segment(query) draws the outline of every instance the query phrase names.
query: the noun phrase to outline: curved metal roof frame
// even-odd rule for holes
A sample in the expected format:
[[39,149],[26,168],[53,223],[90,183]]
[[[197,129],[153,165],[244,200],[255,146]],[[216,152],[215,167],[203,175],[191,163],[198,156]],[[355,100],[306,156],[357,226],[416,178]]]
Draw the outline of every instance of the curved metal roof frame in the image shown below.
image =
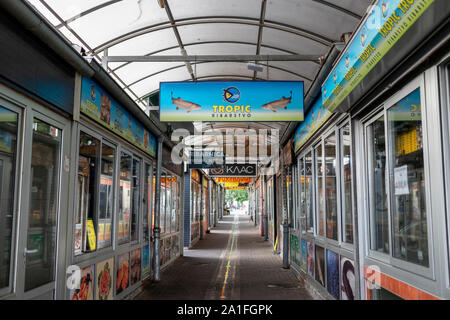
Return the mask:
[[[172,70],[183,67],[185,67],[185,64],[180,64],[182,65],[179,65],[164,69],[148,75],[132,82],[125,86],[124,89],[132,86],[142,81],[158,74],[159,74]],[[262,63],[258,62],[258,64],[267,67],[289,73],[307,81],[311,82],[313,81],[311,78],[283,68]],[[199,62],[191,63],[192,66],[208,63],[215,63],[213,62],[206,61],[203,61]],[[245,63],[243,62],[233,62],[236,63]]]
[[[168,22],[158,23],[153,25],[144,27],[124,34],[103,43],[94,48],[92,53],[97,53],[105,50],[124,41],[129,40],[142,35],[175,27],[195,25],[198,24],[236,24],[256,26],[260,26],[259,19],[250,17],[228,16],[203,16],[199,17],[194,17],[175,20],[174,26]],[[316,42],[328,47],[338,40],[336,39],[331,39],[319,34],[290,25],[279,22],[265,20],[263,27],[290,33]]]
[[[238,44],[255,46],[258,44],[256,43],[241,41],[225,41],[222,40],[218,41],[204,41],[189,43],[185,43],[184,46],[186,47],[198,45],[211,44]],[[276,50],[283,52],[287,54],[296,55],[300,53],[295,52],[288,50],[268,45],[261,44],[261,47]],[[175,45],[147,53],[143,56],[149,56],[164,52],[165,51],[171,50],[179,48],[179,46]],[[133,62],[127,62],[111,70],[116,71]],[[313,63],[320,64],[315,61],[310,61]]]
[[[62,5],[58,0],[22,0],[45,7],[56,20],[52,25],[64,35],[83,45],[87,52],[100,61],[103,54],[108,54],[108,49],[120,44],[125,44],[119,50],[128,51],[126,41],[136,39],[134,44],[140,41],[139,36],[150,35],[144,39],[159,39],[152,46],[151,52],[146,52],[145,57],[179,48],[183,53],[187,46],[207,53],[212,47],[206,45],[224,44],[239,51],[248,46],[253,46],[257,56],[262,48],[272,52],[276,50],[285,54],[297,54],[297,48],[316,51],[322,56],[337,40],[339,34],[353,31],[364,13],[363,8],[375,0],[367,0],[355,6],[349,0],[302,0],[290,1],[256,0],[245,2],[233,0],[229,3],[231,9],[215,7],[220,5],[219,0],[206,3],[194,1],[194,7],[177,0],[98,0],[94,1],[80,0],[69,0]],[[247,76],[248,71],[243,62],[235,62],[245,66],[241,75],[239,69],[230,70],[213,64],[207,69],[201,67],[202,73],[194,75],[190,66],[209,63],[208,61],[197,61],[159,69],[143,69],[141,73],[130,78],[123,68],[133,62],[127,62],[114,67],[107,65],[107,70],[136,101],[140,101],[154,91],[158,77],[148,83],[142,81],[167,72],[167,78],[181,79],[184,75],[170,71],[186,67],[191,75],[191,81],[223,78],[232,79],[267,80],[258,77],[256,70],[251,77]],[[258,63],[270,70],[277,70],[274,75],[281,80],[289,79],[293,76],[310,84],[320,65],[294,64],[294,68],[290,68],[290,64],[278,64],[272,65],[268,63]],[[215,40],[215,33],[207,33],[206,30],[216,30],[223,27],[194,29],[196,32],[205,30],[206,37],[199,36],[197,41],[188,36],[189,42],[185,44],[178,31],[178,27],[205,26],[214,24],[248,26],[241,34],[239,27],[234,27],[226,37],[218,34]],[[120,20],[120,13],[137,4],[140,11],[138,19],[143,12],[145,16],[140,24],[127,26],[128,19]],[[107,32],[101,37],[90,37],[90,32],[101,32],[102,27],[107,28],[114,24],[119,27]],[[326,26],[322,27],[311,19],[311,11],[325,19]],[[168,37],[167,29],[172,29],[177,42]],[[101,24],[112,15],[117,19]],[[176,15],[173,15],[169,5],[174,5]],[[183,35],[185,38],[193,30],[187,29]],[[39,9],[43,15],[51,16],[45,10]],[[94,28],[85,28],[93,23]],[[142,94],[147,88],[150,93]],[[268,34],[263,37],[264,29]],[[140,53],[145,46],[144,41]],[[308,70],[305,75],[304,67]]]

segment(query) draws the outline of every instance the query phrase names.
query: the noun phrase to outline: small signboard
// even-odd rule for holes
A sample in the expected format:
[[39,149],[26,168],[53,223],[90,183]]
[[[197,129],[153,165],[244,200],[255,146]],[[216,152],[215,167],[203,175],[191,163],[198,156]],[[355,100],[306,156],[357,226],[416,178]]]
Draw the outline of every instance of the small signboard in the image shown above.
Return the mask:
[[245,81],[225,82],[210,81],[206,82],[160,82],[160,122],[213,121],[217,122],[224,121],[290,121],[304,121],[303,106],[304,88],[302,81]]
[[190,154],[190,161],[189,168],[215,169],[219,169],[223,167],[225,163],[225,155],[223,151],[213,150],[192,150]]
[[214,176],[233,177],[233,176],[252,177],[256,176],[257,172],[257,168],[256,164],[253,164],[247,163],[245,164],[226,164],[221,168],[210,169],[209,174],[210,176]]

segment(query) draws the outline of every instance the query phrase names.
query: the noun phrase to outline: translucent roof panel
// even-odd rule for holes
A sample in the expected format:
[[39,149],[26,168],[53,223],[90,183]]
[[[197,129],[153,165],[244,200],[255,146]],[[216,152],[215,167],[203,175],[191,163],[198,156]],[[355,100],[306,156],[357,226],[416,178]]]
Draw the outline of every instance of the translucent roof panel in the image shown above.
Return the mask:
[[182,40],[187,43],[206,41],[240,41],[253,43],[257,43],[258,27],[239,24],[223,23],[207,23],[205,24],[199,24],[187,26],[182,26],[178,28]]
[[109,48],[108,49],[108,55],[146,55],[155,52],[159,51],[166,48],[178,47],[178,44],[176,38],[172,29],[168,28],[154,32],[144,34],[119,43]]
[[[188,55],[254,55],[258,52],[264,55],[305,54],[321,57],[328,53],[333,43],[340,41],[343,33],[354,32],[373,0],[265,0],[174,0],[166,0],[166,8],[161,8],[158,0],[26,0],[42,15],[72,44],[80,45],[87,51],[93,50],[100,62],[107,48],[108,56],[181,55],[181,48],[185,49]],[[167,62],[122,62],[108,63],[108,72],[134,101],[158,89],[160,81],[193,81],[184,62]],[[306,61],[260,61],[265,70],[256,74],[256,80],[267,80],[267,69],[269,72],[269,80],[303,80],[307,91],[320,68],[318,62]],[[216,80],[252,80],[255,72],[248,70],[247,62],[215,62],[195,61],[191,63],[197,81]],[[265,18],[263,24],[259,24],[261,15]]]
[[177,0],[168,0],[169,4],[175,20],[201,16],[245,16],[259,19],[261,3],[261,0],[229,0],[225,1],[221,0]]
[[167,22],[167,16],[165,10],[160,8],[156,1],[123,0],[107,6],[81,17],[69,23],[69,25],[76,32],[82,35],[87,43],[94,49],[110,41],[134,31],[160,23]]

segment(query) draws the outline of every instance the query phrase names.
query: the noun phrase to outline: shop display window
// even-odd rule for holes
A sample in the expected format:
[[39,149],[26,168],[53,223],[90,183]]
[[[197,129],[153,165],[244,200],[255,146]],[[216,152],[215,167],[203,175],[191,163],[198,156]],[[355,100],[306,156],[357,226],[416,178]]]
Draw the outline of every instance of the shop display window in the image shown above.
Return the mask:
[[111,232],[113,214],[114,194],[114,189],[113,187],[114,183],[115,153],[115,149],[103,142],[101,150],[101,172],[99,190],[99,209],[98,232],[98,248],[102,248],[110,246],[112,241]]
[[171,233],[171,212],[173,204],[172,194],[172,190],[171,181],[172,177],[170,175],[166,175],[166,179],[164,183],[166,191],[166,199],[165,218],[166,233]]
[[326,234],[327,238],[338,241],[338,236],[337,232],[338,228],[337,223],[337,201],[336,164],[336,135],[333,131],[333,133],[325,139],[325,165],[324,169],[325,179],[325,198],[326,206],[325,204],[326,212]]
[[392,264],[403,261],[427,268],[430,266],[429,251],[429,235],[428,230],[429,216],[427,209],[426,188],[422,118],[421,109],[421,90],[417,88],[396,101],[386,103],[385,116],[379,117],[367,127],[368,160],[370,203],[370,249],[385,253],[398,260],[391,259]]
[[139,216],[141,199],[140,194],[140,181],[141,165],[141,161],[135,157],[133,157],[132,178],[132,190],[131,225],[131,241],[136,241],[138,238],[138,230]]
[[387,110],[387,122],[389,142],[389,166],[390,172],[389,177],[391,201],[392,236],[392,255],[396,258],[424,266],[429,267],[428,244],[428,229],[426,203],[424,163],[422,125],[420,93],[420,89],[417,89],[396,103]]
[[306,213],[305,211],[306,223],[306,232],[312,234],[313,234],[314,230],[314,222],[313,201],[314,197],[313,190],[313,183],[312,179],[313,167],[313,161],[312,152],[308,152],[305,157],[304,168],[305,175],[304,176],[305,207]]
[[389,229],[387,204],[386,173],[387,169],[386,164],[386,141],[384,121],[384,116],[381,116],[369,125],[366,130],[367,137],[368,159],[369,194],[370,232],[370,249],[379,252],[386,253],[390,253],[389,240]]
[[124,243],[130,241],[130,230],[131,208],[131,196],[132,174],[132,157],[129,153],[121,152],[120,161],[120,178],[118,214],[118,239],[119,243]]
[[341,182],[342,188],[341,197],[342,219],[342,240],[346,243],[353,244],[353,221],[352,198],[352,194],[351,185],[352,181],[351,164],[351,139],[350,126],[348,123],[339,130],[341,146]]
[[75,255],[96,250],[96,236],[98,229],[98,217],[96,213],[97,191],[97,183],[100,172],[99,167],[100,149],[101,141],[86,133],[81,131],[80,134],[77,183],[77,195],[78,207],[75,224],[74,251]]
[[14,209],[16,168],[17,146],[18,118],[18,114],[0,106],[0,109],[0,200],[0,289],[8,287],[12,284],[10,282],[11,258],[12,252],[11,252],[13,240],[12,238],[13,230]]
[[150,229],[152,226],[148,224],[152,222],[151,213],[152,207],[153,209],[152,202],[152,186],[151,188],[153,178],[152,173],[152,166],[146,162],[144,173],[144,201],[143,224],[143,235],[144,241],[149,241],[150,237]]
[[171,213],[171,231],[174,232],[178,232],[178,204],[179,198],[178,187],[177,189],[178,183],[176,177],[172,177],[171,188],[173,196],[172,195],[173,203]]
[[[56,258],[56,243],[58,208],[61,154],[62,131],[54,126],[34,117],[33,122],[32,149],[31,154],[31,174],[29,212],[29,216],[27,230],[27,241],[25,269],[25,291],[28,291],[55,280]],[[91,234],[87,232],[88,241],[87,250],[95,250],[95,235],[93,242],[91,239]]]
[[321,143],[314,149],[315,155],[315,168],[316,190],[316,197],[317,217],[318,224],[317,227],[317,231],[318,235],[323,236],[325,235],[325,195],[323,179],[324,168],[323,163],[323,148]]
[[298,185],[299,195],[299,205],[298,207],[300,211],[299,214],[299,222],[302,234],[306,233],[307,226],[306,213],[306,198],[305,179],[306,181],[305,172],[305,162],[304,158],[299,158],[298,161],[298,167],[299,181]]
[[165,180],[166,178],[165,173],[161,173],[161,178],[160,185],[161,183],[160,198],[160,223],[161,233],[165,233],[167,228],[166,223],[165,215],[166,215],[165,211],[166,203],[166,193]]

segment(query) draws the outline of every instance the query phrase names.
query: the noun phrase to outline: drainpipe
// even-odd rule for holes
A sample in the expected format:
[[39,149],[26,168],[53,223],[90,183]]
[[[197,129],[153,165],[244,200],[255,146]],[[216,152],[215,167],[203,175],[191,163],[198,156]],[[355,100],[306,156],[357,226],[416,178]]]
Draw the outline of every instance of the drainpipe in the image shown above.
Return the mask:
[[157,159],[157,163],[155,183],[156,183],[155,190],[155,226],[153,231],[154,235],[155,252],[154,267],[154,280],[158,282],[160,279],[160,235],[161,231],[160,226],[160,204],[161,182],[162,160],[163,136],[158,136],[158,144],[157,151],[158,149]]
[[[267,192],[267,181],[264,181],[263,195],[264,209],[263,214],[264,212],[264,241],[268,241],[268,211],[269,209],[267,207],[268,202],[264,200],[264,199],[268,197]],[[265,177],[264,180],[266,180]]]
[[203,192],[204,194],[203,186],[203,182],[205,178],[202,174],[200,192],[201,190],[200,197],[201,201],[200,214],[200,224],[199,228],[200,232],[200,240],[203,240],[203,205],[204,207],[204,204],[206,209],[206,204],[203,203]]
[[[287,207],[288,203],[284,201],[284,198],[283,201],[283,253],[283,266],[281,266],[285,269],[289,269],[289,244],[288,246],[289,238],[289,227],[287,211]],[[284,168],[281,176],[282,178],[282,186],[283,184],[282,191],[282,197],[284,197],[287,191],[287,190],[285,181]]]

